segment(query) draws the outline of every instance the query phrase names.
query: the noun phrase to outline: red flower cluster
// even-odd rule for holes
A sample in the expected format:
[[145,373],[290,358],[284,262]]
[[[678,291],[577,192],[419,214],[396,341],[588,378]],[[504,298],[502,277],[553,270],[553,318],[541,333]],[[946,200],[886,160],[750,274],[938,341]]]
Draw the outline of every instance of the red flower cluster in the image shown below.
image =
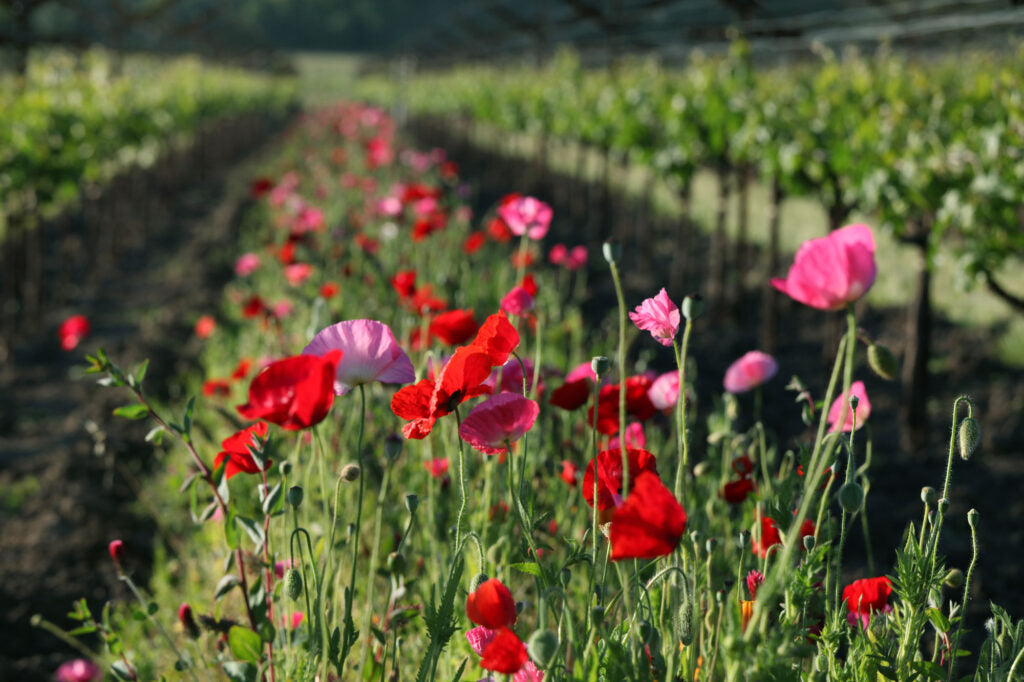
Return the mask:
[[342,350],[333,350],[322,356],[304,355],[294,356],[272,363],[257,374],[250,385],[248,403],[237,407],[239,413],[245,418],[255,420],[261,419],[275,423],[287,430],[298,430],[312,426],[323,420],[333,403],[334,395],[333,387],[337,366],[342,356]]
[[739,478],[724,485],[720,496],[732,504],[741,504],[756,488],[752,478],[753,468],[753,462],[747,455],[743,455],[732,461],[732,468]]
[[492,392],[485,383],[493,367],[503,365],[519,342],[519,334],[504,315],[496,314],[490,316],[481,327],[471,344],[457,348],[454,354],[433,380],[423,379],[411,386],[402,387],[393,397],[391,405],[394,414],[410,422],[403,427],[403,434],[408,438],[421,439],[429,435],[436,420],[452,412],[460,404],[471,398]]
[[[782,537],[778,526],[775,520],[769,517],[762,517],[760,521],[761,527],[760,540],[756,540],[755,533],[751,537],[752,551],[759,557],[766,557],[773,546],[778,545],[782,543]],[[802,522],[800,529],[800,538],[815,534],[815,526],[813,522],[807,519]]]
[[[644,375],[637,375],[626,378],[626,412],[640,422],[646,421],[655,415],[657,410],[648,396],[648,391],[652,383],[651,379]],[[601,388],[598,398],[597,429],[599,433],[610,436],[619,433],[619,400],[620,384],[615,384]],[[592,426],[594,418],[593,406],[588,411],[587,423]]]

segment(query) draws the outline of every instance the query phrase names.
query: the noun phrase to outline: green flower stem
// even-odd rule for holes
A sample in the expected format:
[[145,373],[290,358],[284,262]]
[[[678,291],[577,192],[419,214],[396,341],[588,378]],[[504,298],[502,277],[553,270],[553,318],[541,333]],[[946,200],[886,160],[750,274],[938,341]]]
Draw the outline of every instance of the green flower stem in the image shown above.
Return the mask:
[[455,554],[460,553],[462,546],[462,524],[467,504],[467,498],[465,478],[465,466],[464,447],[462,439],[458,433],[461,429],[461,415],[457,405],[454,411],[458,427],[456,437],[458,445],[458,475],[460,495],[460,505],[456,523],[455,544]]
[[[141,593],[130,577],[119,570],[118,578],[126,584],[142,608],[147,617],[154,625],[162,637],[174,653],[178,660],[186,665],[188,660],[184,658],[172,639],[163,626],[149,611],[149,603]],[[187,665],[189,672],[191,677],[198,682],[198,679],[192,665]],[[246,594],[244,599],[248,600],[248,595]]]
[[[352,609],[355,596],[355,589],[359,554],[358,556],[366,473],[362,465],[362,444],[365,427],[366,408],[365,385],[360,383],[359,387],[360,399],[360,418],[355,453],[360,469],[358,497],[357,499],[355,528],[352,537],[352,556],[348,592],[345,602],[345,607],[343,643],[338,668],[342,668],[351,648],[350,641],[357,635],[353,630],[352,617]],[[325,668],[322,679],[326,679],[326,655],[324,656]]]
[[626,386],[625,353],[626,308],[620,275],[616,264],[613,259],[609,263],[616,293],[618,308],[618,335],[617,362],[619,374],[619,425],[620,445],[622,460],[622,477],[621,496],[624,503],[628,496],[630,479],[626,441]]
[[[967,611],[973,574],[978,558],[978,548],[976,527],[977,511],[972,508],[968,513],[967,517],[971,532],[972,550],[972,558],[965,577],[963,588],[963,596],[961,605],[960,616],[951,649],[949,668],[947,674],[947,682],[951,682],[955,678],[954,673],[957,660],[957,652],[959,648],[959,644],[967,615]],[[1015,679],[1012,674],[1006,679]]]
[[686,319],[681,350],[674,339],[673,342],[677,364],[679,387],[677,401],[677,468],[674,489],[675,497],[681,502],[684,498],[686,472],[688,468],[689,454],[689,438],[687,421],[686,388],[687,371],[686,367],[689,343],[692,329],[692,319]]
[[[362,633],[369,633],[370,629],[376,581],[375,582],[376,567],[378,562],[381,531],[386,498],[389,485],[393,462],[389,459],[386,467],[378,496],[374,530],[374,537],[370,560],[367,570],[367,579],[365,609],[363,617],[363,623],[360,629]],[[364,636],[361,643],[359,662],[359,669],[361,674],[365,670],[366,658],[369,648],[369,638]]]
[[[841,514],[840,538],[836,553],[836,569],[834,591],[834,610],[838,613],[840,606],[840,586],[842,582],[842,566],[843,552],[848,531],[848,519],[852,521],[852,515],[843,507]],[[856,467],[855,461],[854,438],[857,426],[856,419],[856,411],[853,412],[851,429],[848,446],[848,459],[846,468],[844,485],[854,481],[854,474]]]
[[[965,402],[968,407],[968,417],[973,417],[973,404],[967,396],[959,396],[954,402],[952,413],[952,419],[950,440],[947,461],[947,466],[941,499],[948,500],[951,482],[953,462],[957,447],[956,440],[958,433],[958,409],[961,402]],[[934,573],[938,549],[938,545],[944,518],[944,511],[940,503],[937,508],[930,549],[931,568]]]

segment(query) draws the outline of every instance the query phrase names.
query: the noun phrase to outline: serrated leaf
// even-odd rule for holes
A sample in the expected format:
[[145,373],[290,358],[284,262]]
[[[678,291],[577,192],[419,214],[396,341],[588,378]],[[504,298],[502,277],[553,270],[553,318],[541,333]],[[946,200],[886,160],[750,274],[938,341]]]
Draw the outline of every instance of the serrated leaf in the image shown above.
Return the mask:
[[236,625],[229,630],[228,637],[228,643],[233,655],[237,658],[244,661],[257,662],[261,659],[262,655],[263,642],[259,634],[251,629]]
[[149,409],[143,404],[139,403],[139,404],[128,405],[119,407],[112,411],[114,416],[115,416],[133,420],[143,419],[149,415]]
[[510,567],[517,570],[534,576],[538,578],[542,576],[541,570],[539,566],[536,562],[520,562],[509,565]]
[[229,593],[234,588],[239,585],[239,578],[235,575],[229,574],[222,577],[223,578],[219,581],[215,590],[215,599],[219,600]]
[[231,682],[256,682],[257,679],[258,669],[254,664],[246,662],[227,662],[223,664],[224,673]]

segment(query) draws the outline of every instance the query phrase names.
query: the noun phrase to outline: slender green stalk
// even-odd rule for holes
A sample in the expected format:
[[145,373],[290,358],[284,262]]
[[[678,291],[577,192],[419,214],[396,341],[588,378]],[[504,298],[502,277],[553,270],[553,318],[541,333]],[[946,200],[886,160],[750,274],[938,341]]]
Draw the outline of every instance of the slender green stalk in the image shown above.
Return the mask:
[[[361,632],[368,633],[370,628],[375,590],[375,577],[379,554],[380,539],[383,520],[383,515],[393,462],[389,458],[377,499],[373,545],[371,551],[371,558],[367,570],[367,579],[365,607]],[[359,665],[360,675],[365,671],[366,658],[369,647],[369,638],[364,636],[360,650]]]
[[[957,660],[957,653],[967,614],[971,583],[974,571],[978,558],[978,550],[976,526],[978,513],[974,508],[968,512],[967,517],[971,532],[972,550],[972,558],[967,571],[964,582],[960,616],[951,649],[949,668],[947,674],[947,682],[951,682],[954,678],[954,674]],[[1011,674],[1007,679],[1014,679]]]
[[679,501],[684,499],[686,471],[688,470],[689,452],[689,439],[687,419],[686,390],[687,373],[686,368],[688,350],[692,327],[692,320],[688,318],[685,323],[681,350],[677,343],[673,341],[676,354],[679,388],[677,402],[677,468],[674,489],[675,496]]
[[958,429],[958,409],[961,402],[968,403],[968,417],[973,417],[973,404],[967,396],[959,396],[953,403],[951,431],[947,461],[947,466],[942,496],[937,507],[930,551],[932,572],[935,568],[938,549],[938,545],[946,509],[946,505],[942,503],[942,499],[948,501],[951,482],[953,462],[956,451],[956,441]]
[[[352,538],[352,559],[347,597],[345,601],[345,610],[344,625],[346,631],[343,638],[345,640],[340,657],[339,670],[343,666],[351,647],[347,642],[356,634],[349,631],[352,626],[352,608],[355,597],[355,590],[359,553],[358,555],[366,474],[362,466],[362,444],[365,426],[366,407],[365,384],[359,384],[360,400],[360,418],[355,452],[357,460],[360,466],[359,487],[356,509],[356,518],[355,527]],[[323,676],[326,680],[326,670]]]
[[[467,504],[467,498],[465,478],[465,465],[464,448],[461,436],[457,433],[456,438],[458,445],[458,475],[460,494],[460,505],[456,523],[455,544],[455,553],[458,554],[462,546],[462,524]],[[461,430],[461,415],[456,405],[455,412],[458,430]]]
[[618,334],[617,363],[619,375],[619,428],[622,463],[622,477],[621,496],[624,502],[628,495],[630,479],[626,441],[626,385],[625,354],[626,306],[621,281],[616,262],[610,259],[609,263],[615,288],[618,306]]

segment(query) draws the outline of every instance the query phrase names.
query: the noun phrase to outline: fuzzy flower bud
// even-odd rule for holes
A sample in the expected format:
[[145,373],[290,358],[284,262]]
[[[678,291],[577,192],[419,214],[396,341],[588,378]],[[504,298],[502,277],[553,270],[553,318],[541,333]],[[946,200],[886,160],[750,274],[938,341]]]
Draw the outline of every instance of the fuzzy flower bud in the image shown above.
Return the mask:
[[937,508],[939,512],[944,514],[948,510],[951,503],[948,498],[940,498],[937,504]]
[[405,504],[407,511],[411,514],[415,512],[418,507],[418,497],[415,493],[410,493],[405,496]]
[[861,509],[864,498],[864,489],[857,483],[852,481],[842,485],[839,490],[837,495],[841,508],[848,513],[853,513]]
[[954,589],[961,587],[964,581],[964,574],[960,569],[954,568],[949,570],[943,579],[943,584]]
[[961,459],[968,461],[976,449],[980,441],[980,428],[977,421],[972,417],[968,417],[961,421],[958,433],[959,452]]
[[527,648],[530,658],[542,669],[546,669],[550,667],[554,660],[559,648],[559,641],[556,635],[550,631],[545,629],[543,630],[537,630],[532,633],[527,643]]
[[186,602],[181,604],[178,611],[179,619],[187,636],[193,639],[197,639],[200,635],[200,630],[197,622],[194,616],[191,606]]
[[973,508],[968,511],[967,516],[968,522],[973,530],[979,517],[979,512]]
[[894,380],[898,373],[898,362],[892,351],[885,346],[876,343],[872,343],[868,345],[867,356],[869,367],[880,377],[887,380]]
[[701,296],[696,294],[692,294],[686,296],[683,300],[681,310],[685,319],[692,322],[702,316],[705,310],[705,305]]
[[472,593],[477,591],[483,583],[487,582],[490,579],[488,575],[484,573],[477,574],[471,581],[469,592]]
[[594,356],[591,361],[591,368],[598,377],[605,375],[611,369],[611,362],[609,358],[605,356]]
[[810,551],[816,546],[815,536],[812,534],[802,536],[802,541],[805,551]]
[[304,494],[303,488],[300,486],[291,486],[288,491],[286,499],[291,506],[297,509],[301,504],[303,500]]
[[351,463],[343,466],[341,473],[341,477],[348,482],[353,482],[357,480],[361,474],[361,470],[358,464]]
[[122,540],[117,539],[110,542],[108,546],[108,551],[115,565],[120,569],[120,565],[124,558],[124,548]]
[[406,566],[406,560],[403,554],[394,550],[387,556],[387,565],[389,572],[395,575],[400,575],[404,573]]
[[303,582],[301,574],[296,568],[291,568],[286,572],[285,579],[285,590],[286,594],[291,600],[296,601],[302,596],[303,590]]
[[602,248],[602,253],[606,261],[610,264],[616,263],[621,257],[622,253],[622,249],[621,245],[618,241],[613,239],[603,243]]
[[937,492],[932,486],[924,486],[921,490],[921,499],[924,504],[929,505],[934,504],[937,499]]
[[693,605],[691,600],[688,598],[683,601],[676,615],[675,629],[680,642],[685,646],[689,646],[694,641],[694,622]]

